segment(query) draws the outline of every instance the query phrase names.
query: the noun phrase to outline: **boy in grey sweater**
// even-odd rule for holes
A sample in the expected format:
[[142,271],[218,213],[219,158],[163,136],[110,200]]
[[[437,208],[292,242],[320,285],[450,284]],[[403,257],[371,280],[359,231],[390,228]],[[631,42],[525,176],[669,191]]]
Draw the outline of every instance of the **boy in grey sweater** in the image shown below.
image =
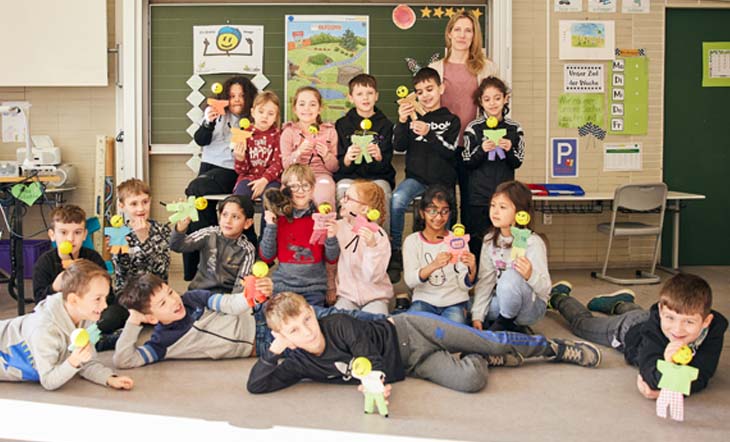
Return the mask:
[[78,373],[84,378],[101,385],[128,390],[133,387],[133,380],[125,376],[118,376],[110,369],[95,360],[96,354],[94,346],[90,343],[81,348],[70,347],[72,333],[75,329],[88,327],[99,320],[102,311],[107,307],[106,300],[110,286],[110,278],[107,272],[91,261],[81,259],[72,264],[65,272],[61,292],[49,296],[38,304],[33,313],[0,322],[0,381],[15,381],[38,382],[47,390],[54,390],[61,387]]

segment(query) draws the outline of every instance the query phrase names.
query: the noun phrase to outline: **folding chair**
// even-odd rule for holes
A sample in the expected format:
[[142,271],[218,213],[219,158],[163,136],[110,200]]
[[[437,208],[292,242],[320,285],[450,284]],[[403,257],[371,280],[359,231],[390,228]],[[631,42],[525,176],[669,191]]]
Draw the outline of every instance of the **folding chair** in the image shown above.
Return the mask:
[[[611,223],[602,223],[597,226],[598,231],[609,235],[608,248],[601,273],[591,272],[592,277],[605,280],[617,284],[655,284],[660,282],[660,277],[655,274],[658,256],[668,189],[665,183],[651,183],[649,184],[632,184],[620,186],[616,189],[613,201]],[[613,239],[622,236],[655,236],[656,242],[650,272],[636,271],[636,278],[619,278],[607,275],[607,270]],[[618,211],[643,212],[658,212],[658,218],[655,224],[648,224],[640,222],[617,222]]]

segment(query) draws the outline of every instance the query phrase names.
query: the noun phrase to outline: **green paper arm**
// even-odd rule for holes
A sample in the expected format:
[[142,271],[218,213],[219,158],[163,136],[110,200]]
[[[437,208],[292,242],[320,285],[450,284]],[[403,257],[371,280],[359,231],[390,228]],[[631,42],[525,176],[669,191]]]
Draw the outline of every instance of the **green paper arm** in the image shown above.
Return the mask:
[[169,221],[174,224],[189,216],[194,223],[199,220],[197,209],[195,207],[195,196],[189,196],[187,201],[173,203],[169,203],[165,206],[168,212],[176,212],[169,217]]

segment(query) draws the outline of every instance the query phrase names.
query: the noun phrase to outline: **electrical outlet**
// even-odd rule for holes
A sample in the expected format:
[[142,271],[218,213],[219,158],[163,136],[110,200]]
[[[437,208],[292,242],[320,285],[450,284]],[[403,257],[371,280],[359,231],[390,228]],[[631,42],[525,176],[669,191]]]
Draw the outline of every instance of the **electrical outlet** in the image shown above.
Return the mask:
[[552,214],[544,213],[543,216],[543,225],[551,225],[552,223]]

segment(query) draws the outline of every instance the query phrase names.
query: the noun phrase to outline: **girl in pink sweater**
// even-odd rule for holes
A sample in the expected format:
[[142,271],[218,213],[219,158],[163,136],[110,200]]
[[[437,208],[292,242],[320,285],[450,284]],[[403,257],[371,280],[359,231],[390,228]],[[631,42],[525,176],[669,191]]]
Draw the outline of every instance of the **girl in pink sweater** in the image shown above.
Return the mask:
[[316,205],[326,202],[335,207],[335,183],[332,174],[337,171],[339,166],[337,156],[337,135],[334,125],[330,123],[323,123],[321,119],[322,98],[318,90],[313,87],[306,86],[298,89],[294,97],[293,110],[296,117],[294,121],[286,123],[283,128],[280,143],[283,168],[295,163],[307,165],[314,171],[316,180],[313,199]]
[[[394,293],[392,285],[386,271],[391,254],[390,241],[381,226],[385,217],[385,195],[382,189],[371,181],[363,181],[357,180],[349,187],[341,200],[340,215],[342,219],[338,220],[337,237],[340,249],[337,271],[337,301],[334,307],[347,310],[361,309],[373,313],[388,314],[388,304]],[[367,214],[370,209],[377,209],[381,216],[374,222],[367,222]]]

